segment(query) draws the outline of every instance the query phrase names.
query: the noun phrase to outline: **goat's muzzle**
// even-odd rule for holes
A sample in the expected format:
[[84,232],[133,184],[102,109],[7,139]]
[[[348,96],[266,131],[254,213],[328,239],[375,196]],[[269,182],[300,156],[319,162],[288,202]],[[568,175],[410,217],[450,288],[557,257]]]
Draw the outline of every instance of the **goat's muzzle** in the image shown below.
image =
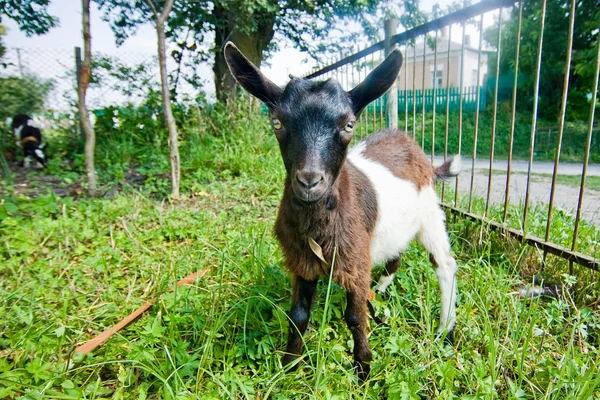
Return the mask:
[[304,203],[313,203],[322,199],[327,192],[327,188],[325,174],[322,172],[315,170],[305,169],[307,170],[297,170],[294,174],[292,181],[292,188],[296,197]]

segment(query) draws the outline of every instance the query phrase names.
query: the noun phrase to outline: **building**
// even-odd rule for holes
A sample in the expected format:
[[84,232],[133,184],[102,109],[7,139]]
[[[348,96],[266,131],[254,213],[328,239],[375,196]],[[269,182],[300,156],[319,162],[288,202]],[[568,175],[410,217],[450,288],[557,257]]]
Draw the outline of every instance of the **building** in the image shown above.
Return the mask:
[[[404,60],[398,83],[399,90],[421,90],[423,86],[423,76],[425,72],[424,89],[434,89],[434,80],[437,88],[446,88],[448,78],[450,88],[460,88],[460,75],[462,69],[463,79],[463,87],[473,87],[485,85],[488,69],[488,56],[491,51],[481,50],[481,65],[478,78],[478,49],[471,46],[469,35],[465,35],[464,60],[461,64],[461,52],[462,44],[452,41],[450,43],[450,55],[449,62],[450,73],[448,77],[448,36],[443,30],[437,41],[437,68],[434,67],[435,50],[427,45],[424,58],[423,53],[424,42],[417,43],[415,47],[410,47],[406,50],[401,48],[404,54]],[[422,64],[425,57],[425,66]]]

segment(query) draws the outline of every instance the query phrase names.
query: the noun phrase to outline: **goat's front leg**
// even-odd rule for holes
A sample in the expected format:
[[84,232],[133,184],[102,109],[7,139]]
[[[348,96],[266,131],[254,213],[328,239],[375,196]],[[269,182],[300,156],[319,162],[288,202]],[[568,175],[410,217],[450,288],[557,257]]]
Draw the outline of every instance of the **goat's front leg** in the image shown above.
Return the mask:
[[[293,292],[292,307],[289,316],[290,320],[287,348],[283,360],[284,367],[297,359],[301,353],[302,345],[302,336],[307,329],[313,300],[316,292],[317,284],[318,280],[308,281],[299,276],[295,276],[293,280]],[[290,372],[298,367],[298,362],[290,368]]]
[[345,314],[345,318],[348,326],[353,336],[354,342],[354,356],[355,366],[358,376],[361,381],[366,379],[369,375],[370,369],[369,363],[373,357],[368,343],[366,331],[367,323],[367,303],[368,299],[366,293],[361,293],[348,291],[347,296],[347,308]]

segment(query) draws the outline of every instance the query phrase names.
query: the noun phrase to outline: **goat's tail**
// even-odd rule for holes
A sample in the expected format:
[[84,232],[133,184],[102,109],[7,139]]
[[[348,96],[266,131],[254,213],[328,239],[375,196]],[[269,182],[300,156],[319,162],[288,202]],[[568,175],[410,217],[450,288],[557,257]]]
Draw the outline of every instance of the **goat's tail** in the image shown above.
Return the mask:
[[461,159],[460,155],[456,155],[445,162],[440,166],[434,168],[435,180],[445,180],[449,178],[458,176],[461,171]]

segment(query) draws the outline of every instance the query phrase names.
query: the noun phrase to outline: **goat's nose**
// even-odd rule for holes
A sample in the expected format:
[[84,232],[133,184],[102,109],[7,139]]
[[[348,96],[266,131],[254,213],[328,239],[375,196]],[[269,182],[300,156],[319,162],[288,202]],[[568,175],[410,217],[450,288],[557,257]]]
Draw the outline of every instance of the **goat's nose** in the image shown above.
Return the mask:
[[324,174],[320,172],[312,170],[303,170],[296,172],[296,178],[302,188],[308,190],[316,188],[324,179]]

